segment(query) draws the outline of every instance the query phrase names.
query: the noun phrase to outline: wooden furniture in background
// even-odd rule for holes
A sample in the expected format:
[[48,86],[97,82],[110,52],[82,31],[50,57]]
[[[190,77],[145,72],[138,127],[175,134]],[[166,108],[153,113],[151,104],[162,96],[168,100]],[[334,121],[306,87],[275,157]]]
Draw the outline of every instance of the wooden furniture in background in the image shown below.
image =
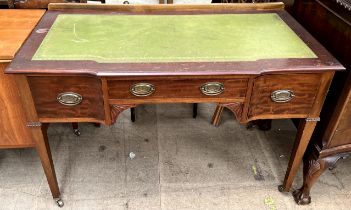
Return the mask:
[[[0,148],[23,148],[32,147],[36,148],[42,163],[44,171],[48,179],[51,191],[55,193],[58,189],[55,171],[51,170],[53,168],[53,164],[51,154],[46,135],[46,125],[39,128],[30,128],[36,125],[29,123],[27,119],[28,115],[26,111],[27,107],[22,104],[19,90],[16,85],[15,76],[4,74],[4,71],[14,57],[16,53],[32,30],[36,25],[45,12],[44,10],[2,10],[0,13],[0,110]],[[57,194],[53,194],[57,199],[61,195]],[[61,200],[57,200],[58,205],[62,205]]]
[[314,134],[304,158],[304,182],[302,188],[293,192],[296,203],[304,205],[311,202],[310,192],[311,188],[318,178],[325,170],[334,168],[338,160],[351,154],[351,55],[351,2],[346,1],[342,1],[342,5],[335,1],[329,0],[295,0],[294,7],[294,14],[301,23],[306,28],[346,67],[347,71],[341,72],[337,72],[334,78],[323,109],[321,113],[321,122],[318,124]]
[[[37,143],[47,145],[46,136],[42,129],[46,123],[65,122],[94,122],[110,125],[115,122],[122,111],[141,104],[156,103],[195,103],[214,102],[230,109],[241,123],[247,123],[253,120],[287,118],[302,118],[283,184],[278,188],[282,191],[289,191],[317,121],[326,94],[335,71],[345,69],[284,10],[281,3],[269,4],[191,5],[102,5],[76,4],[49,4],[49,10],[45,15],[6,71],[14,76],[18,85],[26,111],[27,119]],[[31,60],[46,36],[46,28],[50,29],[58,14],[91,14],[92,9],[101,14],[117,15],[160,14],[228,14],[245,13],[252,14],[273,13],[285,22],[291,34],[290,28],[301,38],[303,46],[307,46],[316,57],[299,59],[295,58],[280,58],[250,61],[204,62],[180,62],[106,63],[92,62],[88,60],[69,62],[62,60]],[[55,176],[52,162],[49,157],[45,162],[48,180],[54,198],[59,198],[60,194]],[[133,42],[137,37],[129,39]],[[80,56],[83,52],[74,55]]]
[[19,93],[15,83],[13,75],[5,75],[4,70],[14,57],[16,53],[44,13],[42,10],[21,10],[23,11],[14,10],[10,11],[6,10],[2,10],[0,14],[0,106],[1,110],[0,115],[0,148],[34,147],[35,143],[26,125],[26,121],[22,105],[19,97]]
[[46,9],[49,3],[85,3],[88,1],[86,0],[8,0],[8,4],[9,8],[24,9]]

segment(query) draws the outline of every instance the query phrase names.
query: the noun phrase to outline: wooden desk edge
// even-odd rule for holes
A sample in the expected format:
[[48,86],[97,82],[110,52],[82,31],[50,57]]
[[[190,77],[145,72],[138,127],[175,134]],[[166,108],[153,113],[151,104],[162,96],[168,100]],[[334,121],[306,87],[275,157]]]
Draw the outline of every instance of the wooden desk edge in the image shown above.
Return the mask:
[[131,5],[127,4],[117,5],[95,4],[71,3],[51,3],[47,6],[49,10],[77,9],[91,9],[112,10],[122,12],[132,11],[134,12],[159,11],[157,12],[178,11],[204,11],[209,10],[213,11],[230,10],[234,11],[243,10],[283,10],[285,6],[283,2],[274,2],[272,3],[244,3],[222,4],[170,4],[148,5]]

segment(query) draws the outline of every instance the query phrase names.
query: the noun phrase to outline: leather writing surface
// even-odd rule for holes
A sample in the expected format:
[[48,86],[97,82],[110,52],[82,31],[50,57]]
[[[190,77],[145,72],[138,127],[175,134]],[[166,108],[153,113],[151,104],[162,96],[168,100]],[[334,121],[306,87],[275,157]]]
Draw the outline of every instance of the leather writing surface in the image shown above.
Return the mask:
[[316,56],[276,13],[266,13],[264,14],[222,14],[200,15],[107,15],[73,14],[60,14],[35,54],[31,60],[91,60],[103,63],[113,63],[128,62],[132,63],[153,62],[177,62],[206,61],[210,62],[223,61],[253,61],[261,59],[286,58],[316,58]]

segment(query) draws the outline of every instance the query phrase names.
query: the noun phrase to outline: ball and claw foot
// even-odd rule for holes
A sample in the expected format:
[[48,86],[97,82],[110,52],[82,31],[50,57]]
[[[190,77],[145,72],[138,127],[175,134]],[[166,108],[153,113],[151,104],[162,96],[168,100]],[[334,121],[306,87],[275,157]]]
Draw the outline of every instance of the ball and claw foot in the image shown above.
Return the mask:
[[76,136],[80,136],[81,134],[80,130],[78,129],[74,129],[74,133]]
[[57,204],[61,209],[64,205],[64,203],[62,199],[57,199],[56,202]]
[[305,195],[301,189],[297,189],[299,190],[295,190],[292,194],[296,203],[299,205],[307,205],[311,203],[311,197],[309,195]]

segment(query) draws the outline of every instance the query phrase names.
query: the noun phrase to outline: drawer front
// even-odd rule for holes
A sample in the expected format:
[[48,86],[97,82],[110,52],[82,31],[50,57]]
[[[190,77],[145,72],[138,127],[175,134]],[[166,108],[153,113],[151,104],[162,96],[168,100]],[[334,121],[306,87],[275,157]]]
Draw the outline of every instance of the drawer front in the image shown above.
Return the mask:
[[[115,100],[130,100],[135,102],[142,101],[151,102],[166,98],[172,100],[173,102],[177,102],[176,98],[184,102],[188,100],[185,99],[193,100],[192,99],[201,101],[201,99],[210,101],[211,97],[219,102],[222,100],[229,100],[234,99],[243,100],[246,94],[248,82],[248,78],[244,77],[237,77],[239,78],[218,79],[214,78],[198,79],[164,79],[160,78],[156,80],[147,80],[142,79],[125,81],[119,80],[108,80],[109,98]],[[146,93],[140,95],[137,93]],[[140,85],[145,88],[140,88]]]
[[91,77],[82,77],[66,76],[54,77],[34,76],[32,77],[28,77],[28,80],[34,101],[39,118],[93,118],[99,120],[104,120],[104,110],[101,83],[99,79]]
[[286,74],[284,75],[267,75],[261,76],[255,79],[252,92],[249,109],[248,116],[249,119],[254,119],[259,117],[264,118],[284,118],[305,117],[310,113],[316,97],[321,81],[321,74]]

